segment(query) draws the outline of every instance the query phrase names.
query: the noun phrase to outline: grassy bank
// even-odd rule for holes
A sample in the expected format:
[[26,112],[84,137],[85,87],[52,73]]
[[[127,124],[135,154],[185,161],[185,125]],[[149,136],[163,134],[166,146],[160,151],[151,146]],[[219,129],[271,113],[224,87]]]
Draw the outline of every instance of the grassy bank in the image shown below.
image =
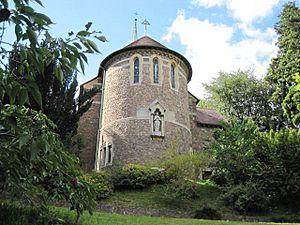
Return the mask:
[[[257,223],[253,222],[249,223],[245,222],[222,221],[208,220],[184,219],[167,218],[159,217],[137,216],[123,215],[107,213],[100,213],[96,212],[91,216],[86,213],[81,217],[79,221],[81,225],[250,225],[275,224],[279,223]],[[74,217],[74,213],[65,208],[55,208],[54,210],[60,214],[67,216]],[[292,223],[284,223],[288,225],[288,224],[292,225]]]

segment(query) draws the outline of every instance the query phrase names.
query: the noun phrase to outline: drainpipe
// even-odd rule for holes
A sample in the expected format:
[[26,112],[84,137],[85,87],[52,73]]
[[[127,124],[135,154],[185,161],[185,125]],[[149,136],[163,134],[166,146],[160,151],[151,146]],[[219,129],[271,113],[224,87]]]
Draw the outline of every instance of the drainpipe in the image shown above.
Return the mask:
[[106,70],[104,67],[100,66],[103,70],[103,80],[102,84],[101,95],[100,110],[98,127],[97,134],[97,140],[95,158],[95,163],[94,168],[95,166],[95,171],[99,171],[100,170],[101,162],[101,155],[102,137],[101,132],[102,124],[103,110],[104,96],[105,86]]

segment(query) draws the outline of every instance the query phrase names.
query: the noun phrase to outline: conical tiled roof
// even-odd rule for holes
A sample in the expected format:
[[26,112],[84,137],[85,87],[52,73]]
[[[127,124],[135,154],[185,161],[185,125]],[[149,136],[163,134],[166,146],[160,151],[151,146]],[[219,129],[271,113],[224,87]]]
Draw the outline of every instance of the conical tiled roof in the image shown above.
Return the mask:
[[144,36],[140,38],[131,43],[124,48],[127,48],[139,46],[148,46],[164,48],[168,49],[167,48],[158,42],[148,36]]
[[98,76],[102,76],[101,75],[105,69],[106,65],[106,64],[109,60],[115,56],[124,52],[133,50],[138,49],[155,49],[170,53],[176,56],[182,60],[188,68],[188,81],[190,81],[192,76],[192,69],[190,64],[186,58],[180,54],[166,47],[148,36],[144,36],[140,38],[139,38],[123,48],[114,52],[109,55],[101,62],[98,74]]

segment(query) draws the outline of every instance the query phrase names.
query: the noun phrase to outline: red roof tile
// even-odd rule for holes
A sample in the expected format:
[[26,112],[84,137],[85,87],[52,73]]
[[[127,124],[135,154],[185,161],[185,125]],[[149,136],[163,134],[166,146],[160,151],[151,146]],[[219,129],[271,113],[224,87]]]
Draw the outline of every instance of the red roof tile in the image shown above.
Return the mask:
[[125,48],[128,48],[138,46],[152,46],[154,47],[167,48],[161,44],[148,36],[144,36],[140,38],[126,46]]
[[216,111],[215,109],[211,109],[197,108],[197,122],[201,124],[212,125],[220,125],[221,120],[223,120],[223,116]]

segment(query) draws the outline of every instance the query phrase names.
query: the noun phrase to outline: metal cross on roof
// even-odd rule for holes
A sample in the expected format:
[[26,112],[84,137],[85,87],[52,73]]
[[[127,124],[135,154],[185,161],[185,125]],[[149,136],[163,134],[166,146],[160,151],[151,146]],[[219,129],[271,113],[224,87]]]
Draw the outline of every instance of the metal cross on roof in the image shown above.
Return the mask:
[[146,18],[142,23],[144,26],[144,35],[147,36],[147,26],[151,24],[149,22]]

